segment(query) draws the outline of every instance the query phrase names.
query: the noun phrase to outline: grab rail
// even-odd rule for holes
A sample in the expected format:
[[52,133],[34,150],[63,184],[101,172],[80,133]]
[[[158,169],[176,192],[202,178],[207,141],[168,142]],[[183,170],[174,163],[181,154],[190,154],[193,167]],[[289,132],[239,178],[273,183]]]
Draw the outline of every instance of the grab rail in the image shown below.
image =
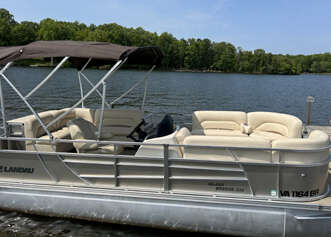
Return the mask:
[[[196,145],[168,144],[164,144],[160,143],[156,144],[137,142],[110,141],[84,140],[56,139],[55,140],[47,139],[14,137],[0,137],[0,141],[4,140],[11,141],[32,141],[34,143],[38,141],[49,142],[50,146],[56,143],[71,143],[75,142],[82,143],[96,143],[99,145],[106,145],[110,144],[117,145],[126,145],[161,146],[163,150],[163,157],[155,157],[128,155],[75,153],[67,152],[46,152],[18,150],[8,150],[0,149],[0,153],[6,153],[6,152],[22,154],[36,154],[40,162],[43,161],[42,155],[55,155],[71,173],[88,186],[94,185],[88,180],[95,176],[84,176],[72,169],[70,164],[72,161],[69,157],[81,157],[108,158],[112,159],[112,164],[108,164],[114,166],[114,171],[112,175],[104,176],[105,179],[111,178],[114,179],[114,187],[120,187],[120,179],[125,177],[119,174],[119,166],[123,164],[120,160],[129,158],[135,160],[155,161],[160,162],[160,167],[163,168],[163,175],[159,176],[151,176],[145,175],[139,176],[140,179],[147,180],[154,179],[163,182],[163,193],[172,192],[171,181],[178,180],[225,180],[222,176],[218,177],[188,176],[176,176],[171,175],[173,167],[172,162],[181,160],[187,162],[192,163],[194,168],[194,163],[210,165],[212,166],[217,164],[224,165],[238,165],[238,171],[243,172],[244,177],[240,179],[236,179],[236,177],[228,177],[228,180],[247,182],[249,192],[242,197],[252,198],[257,196],[246,172],[246,168],[251,165],[270,167],[277,167],[276,175],[276,179],[280,179],[279,178],[280,167],[305,167],[307,168],[327,165],[331,160],[330,156],[325,161],[321,161],[304,164],[272,162],[263,163],[259,162],[243,161],[236,159],[232,161],[194,159],[186,158],[185,159],[173,157],[169,157],[169,151],[170,147],[190,147],[213,148],[225,149],[230,151],[239,149],[254,150],[281,151],[302,152],[316,152],[330,148],[330,146],[316,149],[283,149],[240,147],[210,146]],[[314,197],[306,198],[297,198],[293,197],[289,198],[280,196],[280,182],[277,180],[276,195],[267,196],[264,198],[274,200],[307,201],[316,200],[328,194],[329,187],[326,192]],[[47,164],[43,162],[42,166],[55,183],[58,183],[58,177],[48,169]],[[137,166],[145,167],[145,162]],[[228,172],[234,172],[230,168]],[[92,165],[94,161],[90,160]]]
[[13,137],[0,137],[0,140],[17,141],[34,141],[47,142],[51,144],[62,143],[96,143],[99,145],[126,145],[130,146],[135,145],[154,146],[158,146],[169,145],[169,147],[184,147],[207,148],[217,148],[221,149],[244,150],[254,150],[277,151],[300,152],[317,152],[329,149],[331,149],[331,145],[325,147],[310,149],[295,149],[275,148],[271,148],[249,147],[235,147],[229,146],[207,145],[192,145],[176,144],[154,143],[135,142],[119,141],[111,141],[91,140],[87,140],[79,139],[75,140],[69,139],[49,139],[33,138]]

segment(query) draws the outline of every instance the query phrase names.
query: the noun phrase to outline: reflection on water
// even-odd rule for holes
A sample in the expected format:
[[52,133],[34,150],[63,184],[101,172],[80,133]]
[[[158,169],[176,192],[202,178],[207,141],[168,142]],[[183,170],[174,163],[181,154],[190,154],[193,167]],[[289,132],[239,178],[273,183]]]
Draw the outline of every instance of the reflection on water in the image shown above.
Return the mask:
[[[190,122],[192,111],[199,110],[227,110],[256,111],[273,111],[293,114],[304,120],[306,111],[306,96],[311,95],[316,98],[312,108],[312,123],[319,124],[327,124],[328,120],[331,115],[331,76],[323,75],[306,75],[292,76],[201,73],[153,72],[148,83],[149,86],[145,109],[161,117],[166,113],[170,113],[178,124]],[[101,236],[180,236],[184,233],[135,227],[57,218],[43,217],[2,211],[0,215],[0,236]],[[38,112],[51,109],[58,109],[72,106],[80,97],[79,83],[76,77],[76,71],[72,69],[64,69],[56,74],[54,78],[45,85],[28,100]],[[24,96],[46,76],[50,69],[44,68],[21,68],[13,67],[6,74],[11,79]],[[144,76],[144,72],[136,71],[119,71],[107,84],[107,101],[112,101],[123,93]],[[30,113],[24,104],[8,86],[4,84],[6,110],[8,119],[19,117]],[[143,87],[142,85],[118,103],[118,107],[132,108],[140,106],[142,101]],[[102,100],[95,92],[85,103],[86,107],[96,108]],[[87,70],[86,75],[94,82],[106,72],[99,70]],[[84,84],[85,93],[90,88],[89,84]],[[193,236],[203,236],[200,234],[189,234]]]

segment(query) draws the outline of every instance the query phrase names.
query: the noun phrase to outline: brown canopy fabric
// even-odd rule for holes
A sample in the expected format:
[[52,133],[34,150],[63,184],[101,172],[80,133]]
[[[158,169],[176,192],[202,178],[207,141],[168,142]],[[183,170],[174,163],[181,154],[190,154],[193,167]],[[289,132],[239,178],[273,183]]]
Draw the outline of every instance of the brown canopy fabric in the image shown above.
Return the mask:
[[134,47],[124,46],[103,42],[92,42],[70,41],[38,41],[22,46],[4,47],[0,47],[0,64],[5,64],[9,62],[25,59],[47,58],[52,57],[62,57],[69,56],[72,63],[78,67],[82,67],[90,57],[92,58],[91,65],[102,65],[111,64],[121,59],[128,58],[126,63],[133,64],[145,64],[156,65],[160,64],[163,56],[161,50],[157,47],[152,46],[150,47]]

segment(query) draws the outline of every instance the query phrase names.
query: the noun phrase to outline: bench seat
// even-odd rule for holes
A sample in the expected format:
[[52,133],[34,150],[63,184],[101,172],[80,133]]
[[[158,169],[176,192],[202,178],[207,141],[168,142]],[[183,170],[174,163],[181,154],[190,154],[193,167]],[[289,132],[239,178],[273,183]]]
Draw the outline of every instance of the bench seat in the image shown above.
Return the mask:
[[[100,140],[123,141],[128,141],[127,135],[141,122],[144,117],[143,111],[137,110],[130,110],[113,109],[109,110],[105,110],[101,135]],[[75,108],[58,121],[48,128],[50,132],[55,139],[71,139],[70,133],[67,126],[67,122],[73,119],[80,118],[85,120],[93,124],[97,128],[99,127],[101,112],[99,109]],[[27,116],[8,121],[8,123],[20,123],[24,125],[24,136],[27,138],[32,138],[49,139],[49,137],[39,122],[34,115]],[[41,141],[37,141],[35,145],[30,141],[18,143],[16,147],[19,149],[24,149],[30,151],[37,151],[36,150],[47,152],[65,152],[73,150],[74,146],[70,143],[56,143],[50,144],[49,142]],[[52,110],[39,113],[38,114],[41,119],[46,125],[62,114],[68,111],[70,109],[66,108],[59,110]]]
[[[51,133],[54,139],[71,139],[69,129],[66,127],[64,127],[61,129]],[[37,141],[35,145],[38,151],[50,152],[54,151],[48,141]],[[56,152],[69,151],[73,149],[73,145],[70,143],[59,143],[55,144],[56,143],[52,144],[54,147]],[[47,135],[45,135],[38,138],[42,139],[49,139],[49,136]]]
[[242,137],[249,136],[253,138],[263,138],[272,141],[276,139],[289,138],[301,138],[302,130],[302,121],[296,117],[291,115],[272,112],[253,112],[247,113],[240,111],[195,111],[192,116],[192,135],[219,136],[223,136]]
[[[227,161],[234,161],[238,160],[248,162],[271,162],[272,157],[270,151],[258,150],[253,150],[231,149],[231,152],[227,149],[215,147],[190,147],[184,147],[184,151],[183,158],[192,159],[216,160]],[[271,148],[271,143],[264,139],[260,139],[248,137],[241,137],[219,136],[189,136],[184,139],[183,145],[204,146],[213,146],[236,147],[261,148]]]
[[271,141],[278,139],[283,139],[288,138],[280,134],[274,132],[258,131],[254,131],[253,133],[249,134],[249,137],[254,138],[254,137],[256,138],[260,138],[265,139]]
[[244,133],[240,130],[234,130],[216,129],[196,129],[192,131],[192,135],[198,135],[215,136],[224,136],[247,137],[248,135]]

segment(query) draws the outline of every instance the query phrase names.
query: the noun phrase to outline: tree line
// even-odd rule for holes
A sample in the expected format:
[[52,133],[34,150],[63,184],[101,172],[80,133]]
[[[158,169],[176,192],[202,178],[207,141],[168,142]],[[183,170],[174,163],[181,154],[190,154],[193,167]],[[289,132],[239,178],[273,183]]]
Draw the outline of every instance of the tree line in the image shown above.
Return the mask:
[[74,22],[57,21],[49,18],[44,19],[38,23],[28,21],[16,22],[13,15],[5,9],[0,9],[0,46],[6,46],[23,45],[38,40],[68,40],[109,42],[129,46],[147,46],[154,45],[160,47],[164,55],[161,68],[167,70],[196,70],[247,73],[282,74],[294,75],[304,73],[331,73],[331,53],[307,55],[287,55],[267,53],[262,49],[257,49],[253,51],[244,50],[240,47],[236,47],[230,43],[226,42],[214,42],[208,39],[177,39],[172,34],[165,32],[159,35],[145,30],[141,27],[135,28],[129,28],[121,26],[115,23],[98,25],[87,25],[76,21]]

